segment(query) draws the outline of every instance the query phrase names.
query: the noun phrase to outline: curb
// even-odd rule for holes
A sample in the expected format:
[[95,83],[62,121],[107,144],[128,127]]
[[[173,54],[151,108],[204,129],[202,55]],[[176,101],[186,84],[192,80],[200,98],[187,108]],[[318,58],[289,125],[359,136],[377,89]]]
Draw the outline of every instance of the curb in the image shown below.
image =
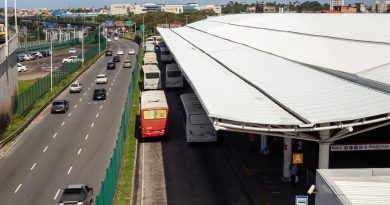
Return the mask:
[[[46,102],[24,123],[14,132],[9,136],[4,139],[5,140],[0,141],[0,148],[4,147],[4,146],[12,140],[27,128],[30,123],[49,105],[51,101],[57,97],[64,91],[65,91],[72,82],[79,77],[92,66],[95,62],[96,61],[92,61],[92,62],[78,73],[77,73],[78,71],[74,72],[76,73],[76,75],[58,91]],[[104,53],[105,49],[102,52],[101,50],[101,54],[97,54],[97,56],[95,57],[100,58]]]
[[130,205],[136,205],[137,201],[137,195],[139,179],[139,173],[138,173],[140,161],[139,163],[139,158],[140,144],[138,140],[138,138],[136,138],[136,144],[137,142],[136,148],[136,152],[135,150],[136,155],[135,157],[133,170],[132,185],[132,191],[130,197]]

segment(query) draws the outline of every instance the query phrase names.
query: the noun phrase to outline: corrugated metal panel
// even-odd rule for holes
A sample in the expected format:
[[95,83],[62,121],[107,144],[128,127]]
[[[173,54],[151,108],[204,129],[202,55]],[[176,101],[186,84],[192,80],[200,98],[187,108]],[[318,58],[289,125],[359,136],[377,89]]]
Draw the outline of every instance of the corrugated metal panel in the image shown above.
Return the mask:
[[385,64],[387,65],[380,66],[376,68],[371,69],[358,73],[357,75],[361,77],[369,79],[386,84],[390,86],[390,64]]
[[[268,52],[295,61],[316,66],[352,73],[356,73],[385,64],[390,62],[389,54],[390,52],[390,44],[385,44],[369,43],[314,36],[304,35],[288,32],[279,32],[271,30],[249,28],[219,23],[214,20],[206,20],[188,25],[190,26],[230,40],[251,46],[263,51]],[[307,22],[311,22],[302,30],[306,31],[310,29],[322,28],[321,32],[317,31],[319,33],[323,32],[326,36],[334,30],[331,26],[327,30],[328,26],[324,21],[317,22],[317,26],[313,26],[312,17],[316,19],[317,15],[304,15],[306,18],[298,14],[303,25]],[[288,24],[292,21],[294,15],[275,15],[265,15],[268,22],[276,25],[276,28],[281,29],[285,26],[287,30],[292,26]],[[250,22],[254,24],[258,22],[266,23],[262,20],[264,15],[248,15],[253,18],[244,18],[243,22]],[[375,31],[378,36],[384,30],[389,30],[381,26]],[[356,37],[351,33],[342,32],[342,36],[346,37],[353,36],[349,38]],[[343,31],[352,31],[354,27],[350,30],[350,27],[346,27]],[[385,37],[390,39],[390,35],[386,34]],[[222,16],[219,21],[226,20]],[[281,20],[287,20],[282,25]],[[386,18],[390,22],[390,16]],[[298,27],[297,23],[291,23]],[[340,20],[344,19],[342,14]],[[236,22],[242,24],[241,20]],[[333,17],[329,22],[333,22]],[[374,40],[376,35],[372,35]],[[285,17],[290,16],[291,19]]]
[[158,28],[160,33],[169,47],[170,50],[182,70],[184,75],[188,76],[189,81],[195,88],[196,93],[210,117],[220,118],[230,120],[241,122],[248,122],[260,124],[289,125],[295,125],[303,123],[292,116],[258,91],[246,83],[229,72],[222,66],[184,40],[170,30]]
[[[346,81],[310,68],[245,46],[230,42],[190,28],[182,28],[173,30],[195,45],[222,63],[234,72],[243,77],[259,88],[263,90],[278,101],[312,123],[336,122],[338,121],[351,120],[388,113],[390,112],[390,96],[386,94]],[[204,73],[194,73],[187,75],[191,78],[195,75],[201,75]],[[230,84],[226,84],[223,89],[231,90]],[[191,59],[185,59],[192,63],[199,64]],[[230,82],[225,80],[219,82]],[[176,55],[176,51],[172,52]]]

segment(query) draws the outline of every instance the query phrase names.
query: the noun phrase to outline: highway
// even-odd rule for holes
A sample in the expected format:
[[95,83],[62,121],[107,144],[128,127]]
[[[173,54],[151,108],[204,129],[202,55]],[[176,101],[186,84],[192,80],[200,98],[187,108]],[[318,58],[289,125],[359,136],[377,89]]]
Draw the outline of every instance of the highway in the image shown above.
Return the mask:
[[[83,92],[69,95],[69,90],[64,91],[58,98],[70,101],[70,108],[66,114],[51,114],[49,105],[18,138],[16,142],[0,158],[0,205],[31,204],[57,204],[61,194],[61,189],[70,184],[81,183],[93,187],[95,196],[99,193],[101,182],[104,178],[106,169],[113,152],[123,110],[128,87],[131,79],[132,69],[121,67],[124,59],[131,59],[134,65],[136,56],[126,55],[130,47],[138,50],[137,45],[127,40],[122,39],[110,42],[114,54],[118,48],[122,48],[125,52],[115,70],[106,70],[106,65],[112,58],[103,56],[99,58],[78,80],[83,84]],[[97,87],[105,87],[108,93],[107,101],[92,101],[93,89]],[[99,73],[106,73],[108,77],[108,84],[98,86],[93,82]]]

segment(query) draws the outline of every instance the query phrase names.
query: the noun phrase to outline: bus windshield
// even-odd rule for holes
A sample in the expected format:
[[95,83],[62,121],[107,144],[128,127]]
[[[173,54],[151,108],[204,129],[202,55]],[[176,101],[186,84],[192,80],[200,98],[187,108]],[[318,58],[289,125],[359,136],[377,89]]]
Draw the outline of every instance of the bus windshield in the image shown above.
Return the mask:
[[168,77],[181,77],[181,71],[168,71],[167,74]]
[[158,79],[160,77],[159,74],[160,73],[155,72],[157,73],[146,73],[146,79]]
[[191,125],[211,125],[211,123],[209,119],[206,114],[190,114],[189,116],[189,120]]
[[167,113],[166,110],[145,110],[144,113],[144,119],[147,120],[160,119],[164,119],[167,117]]

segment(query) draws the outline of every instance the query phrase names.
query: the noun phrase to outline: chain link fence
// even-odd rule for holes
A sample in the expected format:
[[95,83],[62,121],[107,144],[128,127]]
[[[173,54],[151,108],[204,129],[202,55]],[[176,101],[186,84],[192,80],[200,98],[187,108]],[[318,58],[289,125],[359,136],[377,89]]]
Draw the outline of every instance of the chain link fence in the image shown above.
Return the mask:
[[[13,114],[16,114],[20,116],[25,116],[28,112],[33,106],[37,100],[44,96],[51,88],[51,74],[37,80],[34,84],[24,91],[18,95],[14,97],[13,102]],[[52,85],[53,87],[60,83],[64,79],[82,67],[82,62],[77,62],[64,64],[58,68],[53,71],[52,76]],[[89,61],[99,53],[99,47],[97,38],[98,38],[97,33],[96,33],[88,39],[85,40],[88,42],[95,42],[93,47],[87,50],[84,54],[84,62]],[[102,38],[100,44],[101,42],[101,50],[105,50],[106,43],[104,38]],[[80,60],[82,55],[79,55]]]
[[125,108],[122,117],[119,132],[117,137],[116,144],[113,155],[110,161],[108,168],[106,170],[106,174],[104,179],[101,183],[101,188],[99,193],[96,198],[96,205],[105,205],[112,204],[116,190],[119,177],[124,145],[125,141],[125,137],[127,136],[127,129],[131,112],[131,105],[132,105],[135,88],[137,81],[137,77],[139,68],[138,63],[141,59],[140,58],[140,51],[142,51],[141,45],[138,54],[138,58],[133,71],[130,85],[128,89],[128,92],[125,104]]

